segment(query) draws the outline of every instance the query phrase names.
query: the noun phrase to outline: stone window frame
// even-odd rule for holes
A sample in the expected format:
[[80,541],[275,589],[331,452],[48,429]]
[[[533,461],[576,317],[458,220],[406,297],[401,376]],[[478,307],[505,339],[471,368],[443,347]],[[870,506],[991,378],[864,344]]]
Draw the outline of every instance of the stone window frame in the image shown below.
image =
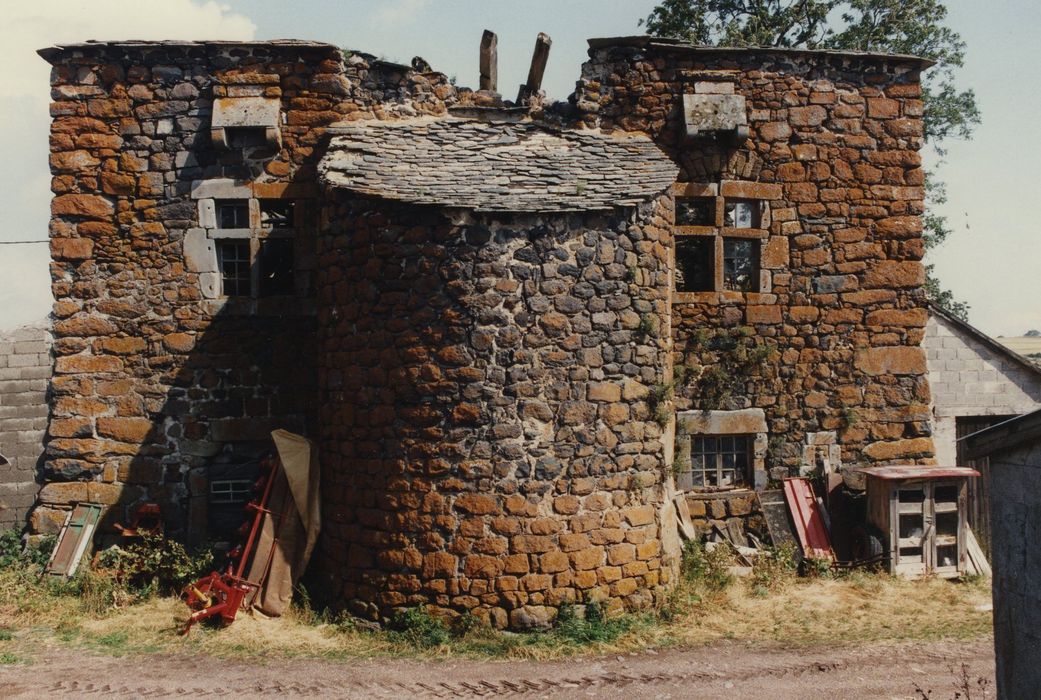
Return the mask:
[[[673,303],[719,303],[723,301],[745,301],[751,303],[764,303],[772,292],[772,272],[764,267],[762,262],[770,235],[769,230],[772,222],[770,202],[780,196],[778,186],[736,181],[722,181],[718,183],[675,183],[671,191],[674,198],[712,198],[715,202],[715,221],[713,226],[698,226],[674,225],[674,234],[677,240],[682,237],[691,236],[711,237],[714,242],[713,275],[713,289],[702,291],[680,291],[675,288],[675,273],[672,282],[673,288],[672,297]],[[753,239],[759,242],[757,261],[759,276],[757,289],[753,291],[726,290],[725,278],[724,249],[726,239]],[[727,201],[760,202],[758,228],[739,228],[724,226]],[[675,244],[670,253],[672,270],[676,270]]]
[[[693,493],[707,493],[755,489],[762,490],[767,484],[766,458],[769,437],[766,417],[764,409],[753,408],[728,411],[715,410],[711,411],[695,410],[677,412],[674,469],[677,490]],[[684,488],[680,475],[690,472],[692,467],[691,452],[692,437],[701,436],[740,436],[751,437],[750,473],[747,486],[716,488]]]
[[[312,305],[299,303],[308,298],[315,264],[313,249],[317,224],[315,219],[318,203],[316,186],[291,183],[261,183],[222,178],[192,182],[191,197],[196,203],[198,226],[186,231],[184,245],[186,269],[198,275],[203,298],[232,309],[249,313],[262,312],[270,306],[273,313],[313,313]],[[293,241],[294,294],[261,297],[258,260],[263,240],[284,239]],[[227,240],[247,240],[250,246],[251,280],[249,296],[224,295],[217,251],[218,242]],[[291,200],[294,204],[294,226],[290,228],[263,226],[261,215],[261,200]],[[217,207],[220,201],[247,200],[249,209],[249,226],[245,228],[222,228],[218,226]]]

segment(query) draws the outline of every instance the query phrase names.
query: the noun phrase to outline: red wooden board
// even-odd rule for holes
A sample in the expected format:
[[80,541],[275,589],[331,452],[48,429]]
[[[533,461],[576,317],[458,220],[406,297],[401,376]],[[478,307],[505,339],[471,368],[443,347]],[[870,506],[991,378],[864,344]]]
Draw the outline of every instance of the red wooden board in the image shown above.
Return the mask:
[[836,561],[827,530],[811,485],[808,479],[799,477],[784,479],[784,493],[801,546],[806,557]]

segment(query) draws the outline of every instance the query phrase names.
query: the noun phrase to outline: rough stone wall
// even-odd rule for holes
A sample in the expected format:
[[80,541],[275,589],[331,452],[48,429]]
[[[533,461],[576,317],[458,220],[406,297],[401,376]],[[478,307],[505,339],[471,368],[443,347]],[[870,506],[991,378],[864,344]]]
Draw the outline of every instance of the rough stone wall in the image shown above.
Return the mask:
[[[205,535],[207,475],[214,463],[267,448],[267,431],[276,426],[308,432],[313,425],[315,381],[313,290],[298,287],[295,298],[248,300],[216,298],[208,272],[186,256],[186,236],[202,231],[200,204],[192,197],[197,182],[221,179],[248,186],[259,197],[315,196],[315,165],[326,124],[341,120],[387,116],[394,105],[379,106],[374,100],[387,99],[405,112],[441,112],[455,90],[441,74],[399,74],[356,53],[346,61],[334,46],[301,42],[125,43],[58,47],[41,52],[52,65],[51,139],[52,201],[51,239],[55,324],[53,402],[40,502],[32,522],[37,531],[54,530],[71,502],[88,499],[114,505],[154,499],[163,507],[169,531]],[[245,150],[217,151],[209,136],[214,97],[243,95],[278,99],[281,146],[272,157]],[[297,231],[297,268],[305,273],[314,260],[313,231]],[[110,520],[125,518],[122,508],[112,508]]]
[[1041,573],[1041,558],[1037,544],[1041,536],[1041,447],[1035,439],[1005,453],[991,456],[991,553],[993,569],[994,632],[996,656],[997,697],[1006,698],[1032,697],[1041,682],[1041,667],[1037,662],[1037,650],[1041,645],[1041,593],[1036,583]]
[[742,546],[753,546],[748,539],[749,534],[754,535],[760,543],[770,543],[769,532],[761,507],[755,494],[744,490],[709,494],[688,493],[685,497],[691,517],[691,521],[699,535],[706,540],[717,538],[716,529],[720,529],[735,543]]
[[[673,294],[675,364],[712,365],[715,357],[699,344],[701,334],[738,328],[776,351],[770,360],[739,378],[739,388],[720,405],[705,405],[695,383],[676,391],[676,409],[761,407],[767,412],[770,434],[783,440],[770,454],[772,467],[797,468],[807,433],[839,430],[843,463],[930,462],[933,455],[925,356],[921,346],[926,320],[922,255],[923,172],[919,152],[923,136],[919,62],[909,60],[763,51],[722,52],[681,47],[656,47],[645,44],[591,49],[574,101],[588,125],[648,132],[683,168],[682,180],[718,185],[718,194],[751,197],[767,202],[770,217],[762,244],[760,291]],[[733,92],[746,98],[750,139],[736,148],[707,138],[685,143],[680,96],[695,92]]]
[[320,555],[331,597],[347,601],[355,613],[374,618],[402,605],[431,604],[449,614],[469,611],[501,628],[545,625],[562,602],[610,601],[611,607],[644,607],[660,600],[673,575],[677,551],[666,483],[668,444],[645,399],[648,389],[670,373],[668,306],[671,203],[668,197],[613,215],[450,217],[431,209],[382,207],[342,197],[325,214],[320,246],[319,306],[324,535]]
[[48,414],[47,401],[47,387],[52,365],[50,323],[40,323],[0,334],[0,454],[6,459],[6,463],[0,461],[0,530],[11,528],[21,529],[25,524],[26,514],[35,500],[39,487],[36,480],[38,462],[42,454]]
[[938,463],[953,466],[956,462],[956,417],[1018,415],[1041,408],[1041,372],[1030,370],[1001,352],[989,347],[957,325],[936,314],[931,314],[927,324],[924,345],[928,358],[929,378],[933,396],[934,438]]

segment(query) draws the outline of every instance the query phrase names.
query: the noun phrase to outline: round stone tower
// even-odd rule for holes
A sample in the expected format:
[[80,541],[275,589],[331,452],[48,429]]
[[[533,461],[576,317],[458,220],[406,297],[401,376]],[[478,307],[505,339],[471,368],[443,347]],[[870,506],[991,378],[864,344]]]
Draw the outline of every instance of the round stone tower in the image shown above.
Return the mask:
[[[667,483],[667,440],[649,395],[671,378],[668,305],[671,199],[664,194],[676,171],[649,141],[586,135],[567,140],[526,125],[450,121],[359,127],[334,140],[322,168],[331,191],[319,248],[320,364],[324,534],[321,557],[330,595],[357,614],[375,618],[399,608],[427,604],[449,615],[469,611],[499,627],[528,627],[548,623],[561,603],[606,601],[613,607],[647,607],[659,599],[673,574],[677,552]],[[551,196],[553,183],[529,152],[541,148],[576,159],[563,195]],[[450,183],[452,192],[440,192],[415,171],[407,182],[383,175],[411,157],[416,168],[437,168],[430,180]],[[428,140],[469,165],[449,178],[454,162],[413,155]],[[541,198],[495,184],[516,176],[515,165],[543,191]],[[629,174],[625,183],[583,178],[587,172],[610,176],[612,167]],[[380,141],[380,164],[365,159],[367,140]],[[477,150],[491,160],[476,166],[470,157]],[[494,138],[508,146],[495,161]],[[410,143],[396,154],[397,138]]]

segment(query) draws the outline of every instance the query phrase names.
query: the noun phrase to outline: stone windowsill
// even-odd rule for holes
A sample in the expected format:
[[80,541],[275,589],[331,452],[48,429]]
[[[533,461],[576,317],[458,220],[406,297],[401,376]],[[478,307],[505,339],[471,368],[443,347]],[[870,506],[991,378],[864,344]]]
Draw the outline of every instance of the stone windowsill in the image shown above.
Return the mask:
[[755,490],[749,487],[741,487],[723,491],[702,491],[692,490],[683,492],[683,495],[688,498],[693,498],[701,500],[722,500],[737,497],[745,497],[757,493]]

